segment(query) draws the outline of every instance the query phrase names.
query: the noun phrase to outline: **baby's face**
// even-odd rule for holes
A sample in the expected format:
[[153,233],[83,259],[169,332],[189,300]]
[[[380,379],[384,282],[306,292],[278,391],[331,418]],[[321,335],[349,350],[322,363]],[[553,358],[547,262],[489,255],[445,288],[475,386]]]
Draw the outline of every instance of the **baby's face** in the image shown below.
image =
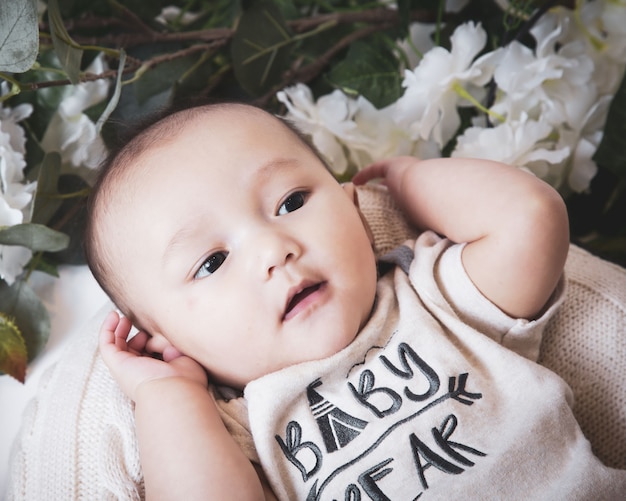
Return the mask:
[[240,387],[260,376],[300,362],[327,357],[348,345],[369,316],[374,302],[376,282],[375,258],[367,234],[350,194],[325,169],[319,159],[275,119],[256,110],[218,111],[188,123],[176,138],[143,154],[137,162],[141,165],[131,183],[121,188],[112,215],[105,234],[106,244],[118,266],[127,296],[149,332],[165,336],[171,344],[206,367],[213,376],[225,383]]

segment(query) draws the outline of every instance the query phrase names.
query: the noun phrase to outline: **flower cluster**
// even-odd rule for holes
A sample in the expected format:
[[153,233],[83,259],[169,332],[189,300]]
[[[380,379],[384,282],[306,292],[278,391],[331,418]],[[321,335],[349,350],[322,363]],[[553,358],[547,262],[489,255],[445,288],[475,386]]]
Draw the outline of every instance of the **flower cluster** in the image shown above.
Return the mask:
[[[0,20],[0,77],[0,370],[23,377],[27,358],[32,359],[43,344],[22,342],[47,339],[48,313],[27,283],[33,269],[55,274],[57,264],[81,262],[80,239],[84,200],[95,170],[106,152],[105,140],[114,125],[144,116],[187,96],[209,96],[218,100],[240,96],[292,120],[313,142],[341,181],[373,161],[393,155],[479,157],[502,161],[532,171],[572,200],[584,193],[600,193],[597,199],[606,211],[578,236],[585,235],[588,248],[606,236],[613,243],[625,233],[622,207],[626,206],[626,149],[619,107],[626,106],[626,0],[482,0],[440,0],[436,2],[325,0],[270,0],[254,2],[172,0],[168,8],[157,2],[74,2],[11,0]],[[615,261],[626,260],[626,242],[618,241]],[[594,188],[609,175],[613,192]],[[13,370],[8,362],[19,358],[20,370]]]
[[[22,223],[28,219],[28,208],[31,201],[37,183],[24,181],[25,156],[25,136],[22,127],[18,124],[32,113],[32,106],[25,103],[14,108],[0,108],[0,226],[10,226]],[[32,254],[29,249],[19,246],[0,245],[0,278],[11,285],[21,272],[23,267],[30,259]]]
[[[74,168],[79,167],[96,168],[107,151],[96,125],[85,113],[88,108],[105,100],[108,96],[110,83],[104,79],[65,88],[58,108],[52,116],[41,141],[41,147],[45,153],[56,152],[61,155],[62,163]],[[33,109],[31,104],[22,104],[13,108],[0,106],[0,228],[29,222],[33,198],[37,185],[36,181],[25,180],[24,171],[26,166],[25,155],[25,132],[19,123],[31,115]],[[23,271],[23,267],[29,262],[32,256],[32,250],[19,245],[0,245],[0,279],[11,285]],[[96,73],[101,73],[105,68],[104,58],[100,56],[95,59],[87,70]]]
[[[378,110],[363,97],[351,97],[338,90],[315,99],[307,85],[297,84],[278,93],[278,98],[288,109],[287,117],[307,133],[338,175],[348,175],[380,157],[401,154],[425,158],[441,156],[448,147],[450,156],[490,158],[528,169],[566,194],[586,190],[597,169],[592,157],[600,141],[610,101],[618,86],[626,63],[626,6],[611,1],[600,0],[586,3],[578,2],[577,11],[558,6],[545,14],[530,29],[536,45],[532,49],[516,40],[492,51],[486,51],[487,34],[480,24],[468,22],[457,27],[452,36],[450,50],[432,44],[433,25],[415,23],[411,29],[411,41],[402,47],[424,56],[410,59],[417,63],[404,71],[404,93],[396,102]],[[461,110],[468,107],[474,110],[470,123],[462,125]]]
[[[96,124],[85,114],[85,110],[107,99],[109,91],[110,83],[105,79],[80,84],[65,89],[64,96],[58,108],[51,119],[42,140],[42,146],[45,152],[60,152],[63,163],[77,167],[84,166],[90,168],[95,168],[100,164],[106,153],[106,148]],[[103,56],[99,55],[85,71],[96,74],[100,74],[107,68]]]

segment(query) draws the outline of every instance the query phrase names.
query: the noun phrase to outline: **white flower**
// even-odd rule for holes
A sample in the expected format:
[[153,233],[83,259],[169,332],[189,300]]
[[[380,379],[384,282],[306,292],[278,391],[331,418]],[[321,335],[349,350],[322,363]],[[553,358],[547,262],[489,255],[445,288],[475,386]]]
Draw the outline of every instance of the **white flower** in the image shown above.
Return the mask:
[[170,6],[163,7],[161,13],[157,16],[155,20],[161,23],[166,25],[174,21],[178,21],[182,25],[184,26],[192,23],[200,17],[200,14],[187,11],[183,13],[182,8],[172,5]]
[[489,111],[492,127],[485,114],[475,117],[473,126],[459,136],[452,156],[490,158],[530,170],[566,195],[587,189],[598,168],[592,158],[601,140],[609,103],[622,77],[626,63],[626,10],[623,3],[598,0],[578,4],[576,12],[562,7],[555,7],[541,17],[530,31],[536,42],[533,50],[515,41],[504,47],[477,57],[484,49],[487,37],[482,27],[471,22],[458,27],[451,36],[451,50],[433,46],[431,35],[435,26],[415,23],[410,30],[411,43],[400,43],[398,47],[406,53],[413,70],[405,70],[404,93],[396,102],[382,109],[377,109],[363,97],[351,99],[338,90],[315,101],[308,87],[299,85],[279,93],[279,99],[287,105],[289,116],[303,131],[311,136],[315,145],[330,161],[337,173],[342,174],[350,167],[359,169],[374,160],[393,155],[412,155],[422,158],[440,157],[443,148],[457,133],[460,124],[459,107],[473,105],[484,112],[481,102],[486,95],[486,87],[492,77],[496,85],[495,102]]
[[[24,131],[17,123],[32,114],[32,107],[28,104],[22,104],[13,109],[7,108],[0,108],[0,228],[25,222],[28,207],[32,199],[36,183],[25,183],[23,171],[26,165],[24,158],[25,148],[25,138]],[[22,270],[24,265],[29,261],[32,255],[30,250],[20,246],[0,246],[0,278],[6,281],[9,285],[13,283]]]
[[[60,153],[64,163],[69,163],[75,167],[84,166],[91,168],[97,167],[105,156],[106,149],[95,125],[83,111],[102,101],[108,96],[109,82],[103,79],[92,82],[82,83],[69,88],[67,94],[50,121],[41,143],[44,151],[49,152],[56,151]],[[105,64],[102,56],[98,56],[89,67],[87,71],[98,74],[105,70]]]
[[302,132],[311,137],[312,143],[327,160],[331,169],[338,174],[343,174],[347,169],[349,162],[349,155],[344,149],[341,140],[345,139],[349,140],[356,126],[352,118],[357,108],[355,100],[348,97],[342,92],[337,90],[328,95],[322,96],[315,103],[311,90],[305,85],[300,83],[292,87],[287,88],[277,93],[278,100],[285,104],[288,110],[286,117],[294,123]]
[[405,128],[398,125],[395,120],[396,110],[394,104],[379,110],[367,100],[361,96],[357,100],[358,109],[353,119],[357,126],[351,135],[352,140],[348,144],[350,151],[356,155],[355,166],[359,170],[373,162],[385,158],[398,155],[410,155],[425,159],[442,156],[440,150],[435,142],[421,139],[414,140],[410,137]]
[[547,139],[552,132],[552,127],[545,122],[528,119],[527,115],[522,115],[519,120],[510,120],[492,128],[474,127],[466,129],[464,133],[457,138],[457,145],[451,156],[455,157],[478,158],[484,158],[502,162],[532,171],[539,177],[553,184],[554,179],[561,179],[562,162],[570,155],[569,147],[556,148],[552,142]]
[[557,48],[563,29],[562,24],[556,25],[542,18],[532,30],[538,46],[534,52],[516,41],[501,50],[501,60],[494,74],[499,93],[498,100],[491,109],[495,113],[517,120],[523,113],[556,126],[565,123],[574,127],[585,116],[589,108],[597,98],[597,91],[592,78],[594,67],[593,61],[577,46],[578,42],[572,42]]
[[400,41],[398,44],[399,49],[406,55],[408,67],[413,69],[417,66],[424,55],[435,47],[432,35],[436,29],[436,25],[416,22],[410,25],[408,39],[404,41]]
[[576,41],[585,53],[593,59],[595,67],[593,77],[600,95],[613,94],[616,90],[622,78],[626,61],[626,4],[622,1],[599,0],[591,2],[578,2],[575,11],[564,8],[553,9],[545,19],[557,18],[562,25],[568,27],[562,38],[561,43]]
[[426,53],[414,71],[406,71],[403,85],[406,89],[404,94],[396,103],[396,115],[398,123],[407,128],[412,138],[433,139],[442,147],[452,138],[460,124],[460,120],[457,107],[469,104],[458,92],[463,91],[480,100],[484,85],[491,79],[492,71],[490,64],[492,55],[485,56],[474,61],[477,55],[483,48],[486,42],[486,34],[482,27],[473,23],[468,23],[457,27],[451,38],[451,52],[441,47],[436,47]]
[[611,99],[611,96],[604,96],[590,107],[587,114],[581,121],[580,125],[574,129],[564,129],[560,131],[558,144],[568,147],[572,152],[571,156],[564,162],[563,175],[561,182],[561,190],[567,195],[569,190],[580,193],[586,190],[597,171],[597,165],[593,159],[594,154],[601,141]]
[[8,285],[12,285],[17,277],[22,273],[25,265],[29,262],[32,257],[32,251],[24,247],[18,246],[0,246],[0,278],[4,280]]
[[399,126],[394,120],[395,107],[391,105],[382,109],[378,109],[362,96],[354,100],[338,90],[321,97],[315,102],[310,90],[305,84],[298,84],[278,93],[277,98],[286,105],[289,111],[286,117],[290,120],[304,133],[308,135],[319,152],[326,158],[331,169],[338,175],[345,174],[349,167],[358,170],[378,159],[396,155],[413,155],[425,158],[440,156],[440,150],[432,141],[416,140],[411,139],[404,128]]
[[626,64],[626,6],[623,2],[607,1],[598,2],[604,7],[600,12],[600,23],[595,23],[598,27],[599,36],[604,33],[605,37],[603,48],[606,52],[608,57],[622,64]]

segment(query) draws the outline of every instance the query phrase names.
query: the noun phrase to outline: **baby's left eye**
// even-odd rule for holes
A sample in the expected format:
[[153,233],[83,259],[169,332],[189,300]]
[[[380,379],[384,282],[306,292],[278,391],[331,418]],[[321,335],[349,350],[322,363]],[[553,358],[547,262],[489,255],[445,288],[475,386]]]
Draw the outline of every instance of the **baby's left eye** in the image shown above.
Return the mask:
[[306,200],[307,194],[306,192],[294,192],[286,198],[280,206],[278,210],[278,215],[284,215],[299,209],[304,205]]
[[217,271],[226,259],[228,254],[225,252],[217,252],[207,257],[200,267],[196,272],[194,276],[195,279],[200,279],[205,277],[211,275]]

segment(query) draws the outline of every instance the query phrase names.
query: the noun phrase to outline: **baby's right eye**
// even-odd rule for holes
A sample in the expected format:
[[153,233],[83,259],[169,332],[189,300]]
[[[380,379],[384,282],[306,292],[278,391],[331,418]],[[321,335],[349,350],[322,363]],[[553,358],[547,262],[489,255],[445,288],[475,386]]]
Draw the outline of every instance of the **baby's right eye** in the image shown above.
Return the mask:
[[305,203],[309,193],[302,191],[298,191],[293,193],[292,193],[283,201],[278,210],[277,214],[280,216],[293,212],[301,208]]
[[193,279],[200,279],[210,275],[216,272],[226,259],[228,253],[224,252],[216,252],[208,257],[201,265],[197,272],[196,272]]

